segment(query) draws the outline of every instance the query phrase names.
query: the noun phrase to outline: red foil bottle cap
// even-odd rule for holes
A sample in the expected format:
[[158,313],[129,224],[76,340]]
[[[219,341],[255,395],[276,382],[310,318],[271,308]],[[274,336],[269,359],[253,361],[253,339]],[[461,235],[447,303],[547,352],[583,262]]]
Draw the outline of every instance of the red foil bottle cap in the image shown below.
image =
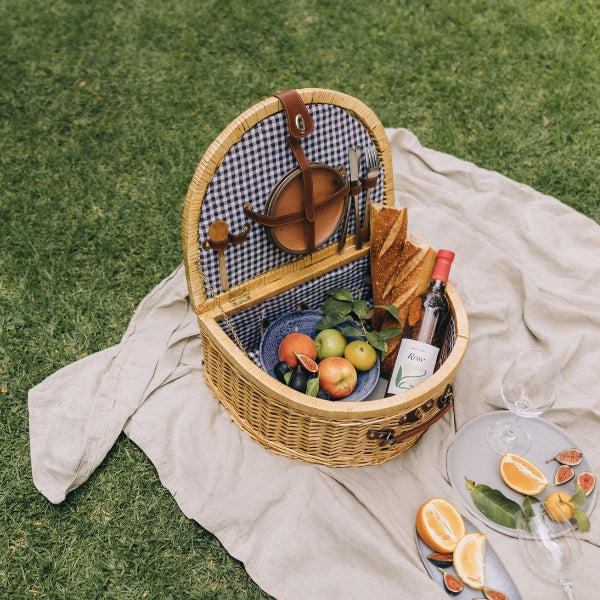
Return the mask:
[[442,250],[444,249],[438,251],[431,279],[434,280],[439,280],[446,284],[447,282],[451,266],[455,256],[455,253],[449,250]]

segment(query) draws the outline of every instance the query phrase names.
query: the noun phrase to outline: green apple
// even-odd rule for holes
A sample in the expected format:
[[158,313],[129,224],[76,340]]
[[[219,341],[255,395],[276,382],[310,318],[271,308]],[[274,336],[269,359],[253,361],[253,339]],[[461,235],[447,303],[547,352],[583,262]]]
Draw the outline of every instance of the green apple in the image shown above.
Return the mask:
[[315,343],[317,347],[317,358],[321,360],[332,357],[343,357],[347,342],[344,336],[339,330],[331,328],[332,329],[325,329],[319,332],[315,339]]

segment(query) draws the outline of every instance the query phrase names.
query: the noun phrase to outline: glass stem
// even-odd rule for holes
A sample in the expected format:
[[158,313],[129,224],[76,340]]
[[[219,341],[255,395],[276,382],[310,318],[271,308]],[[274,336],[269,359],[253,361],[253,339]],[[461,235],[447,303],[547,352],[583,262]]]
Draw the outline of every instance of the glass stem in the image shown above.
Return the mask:
[[507,439],[512,440],[515,438],[515,430],[517,427],[517,423],[519,419],[519,415],[514,415],[512,422],[507,425],[505,434]]
[[562,583],[562,585],[569,599],[570,600],[576,600],[574,592],[574,588],[572,584],[569,582],[564,582],[566,583]]

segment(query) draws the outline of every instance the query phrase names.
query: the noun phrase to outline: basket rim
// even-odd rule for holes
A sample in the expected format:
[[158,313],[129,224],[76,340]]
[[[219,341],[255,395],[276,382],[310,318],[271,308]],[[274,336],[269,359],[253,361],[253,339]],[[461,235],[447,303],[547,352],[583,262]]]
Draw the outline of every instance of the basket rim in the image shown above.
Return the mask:
[[442,395],[449,381],[452,381],[466,351],[470,334],[467,313],[461,298],[452,282],[448,281],[446,290],[456,329],[456,339],[451,352],[440,368],[426,381],[412,389],[390,397],[354,403],[334,402],[312,397],[289,388],[265,372],[244,354],[221,328],[216,319],[219,313],[215,311],[197,316],[205,326],[205,330],[236,364],[243,373],[244,377],[258,387],[264,394],[267,402],[270,397],[285,405],[291,410],[322,418],[349,421],[376,418],[396,414],[399,408],[408,411],[421,405],[426,399],[438,397]]
[[[197,315],[210,310],[216,305],[233,300],[271,281],[276,281],[291,270],[299,270],[330,257],[336,248],[330,243],[312,253],[290,261],[218,294],[216,298],[207,297],[198,252],[198,228],[203,200],[211,180],[231,147],[240,140],[247,131],[266,118],[284,110],[283,103],[275,96],[270,96],[249,108],[233,120],[208,147],[196,169],[186,195],[183,213],[182,235],[184,262],[192,309]],[[361,123],[371,138],[380,156],[383,180],[383,203],[390,205],[394,204],[394,185],[391,148],[385,129],[374,111],[361,101],[345,93],[322,88],[304,88],[296,90],[306,104],[329,104],[341,107]],[[349,236],[347,244],[352,245],[354,236]]]

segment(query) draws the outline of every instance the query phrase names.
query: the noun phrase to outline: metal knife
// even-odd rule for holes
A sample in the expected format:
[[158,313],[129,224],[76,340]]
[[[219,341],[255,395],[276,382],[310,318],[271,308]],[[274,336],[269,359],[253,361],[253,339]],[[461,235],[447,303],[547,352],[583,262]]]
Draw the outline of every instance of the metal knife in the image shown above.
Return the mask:
[[355,246],[359,250],[362,246],[361,223],[360,218],[360,203],[361,185],[359,173],[359,167],[361,158],[362,150],[360,146],[356,146],[355,148],[349,148],[350,185],[351,193],[353,197],[353,201],[355,216]]
[[[343,220],[342,231],[341,236],[338,242],[337,252],[340,253],[343,251],[346,241],[349,222],[349,218],[351,206],[350,197],[350,192],[346,197],[344,202],[343,213]],[[349,162],[351,166],[355,160],[355,149],[349,146],[348,150]]]

